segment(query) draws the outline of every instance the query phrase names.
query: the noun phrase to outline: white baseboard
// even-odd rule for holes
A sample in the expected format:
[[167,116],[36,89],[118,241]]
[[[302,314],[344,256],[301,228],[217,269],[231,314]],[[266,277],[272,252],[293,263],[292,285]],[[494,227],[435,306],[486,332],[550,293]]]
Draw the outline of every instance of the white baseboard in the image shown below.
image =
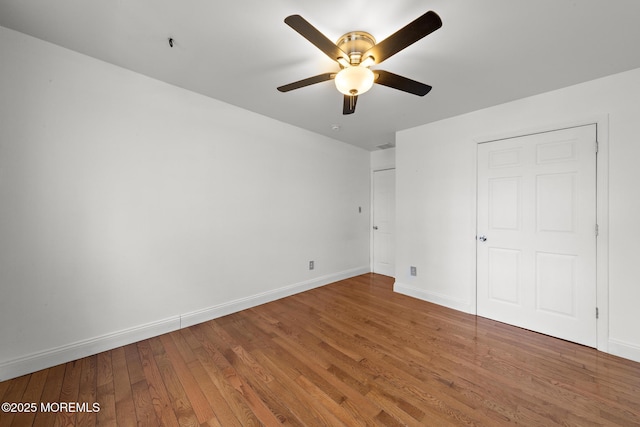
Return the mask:
[[0,381],[6,380],[88,356],[170,332],[272,301],[341,280],[370,272],[370,267],[366,266],[332,274],[316,278],[255,295],[221,304],[208,308],[111,333],[28,355],[0,363]]
[[345,279],[370,272],[369,266],[349,270],[324,276],[250,296],[189,313],[181,315],[181,326],[182,328],[205,322],[220,317],[269,302]]
[[[394,289],[395,292],[450,308],[472,314],[476,314],[474,308],[467,302],[460,300],[453,299],[444,295],[428,291],[397,282],[394,282]],[[640,362],[640,347],[639,345],[612,338],[607,339],[608,348],[599,348],[597,350],[634,361]]]
[[608,343],[608,352],[611,354],[638,362],[640,362],[640,346],[620,340],[609,338]]
[[450,308],[467,313],[475,314],[475,307],[472,306],[470,302],[464,300],[452,298],[449,296],[434,292],[424,290],[396,281],[394,284],[393,290],[398,293]]
[[0,363],[0,381],[6,380],[81,358],[156,336],[179,329],[180,325],[180,316],[175,316],[169,318],[127,329],[58,347]]

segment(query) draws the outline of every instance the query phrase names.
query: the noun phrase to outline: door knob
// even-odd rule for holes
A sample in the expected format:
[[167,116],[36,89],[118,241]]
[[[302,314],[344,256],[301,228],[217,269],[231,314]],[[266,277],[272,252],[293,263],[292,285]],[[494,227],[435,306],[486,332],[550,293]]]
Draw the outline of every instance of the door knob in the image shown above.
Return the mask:
[[479,240],[482,242],[485,242],[487,239],[487,237],[483,235],[481,236],[479,236],[478,239]]
[[375,230],[378,230],[378,226],[373,226],[374,231]]

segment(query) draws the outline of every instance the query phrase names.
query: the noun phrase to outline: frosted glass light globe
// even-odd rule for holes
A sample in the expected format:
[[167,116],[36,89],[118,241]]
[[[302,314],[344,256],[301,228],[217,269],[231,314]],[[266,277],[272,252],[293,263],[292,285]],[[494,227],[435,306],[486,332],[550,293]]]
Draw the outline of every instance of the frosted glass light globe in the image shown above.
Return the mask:
[[343,94],[352,96],[364,93],[370,89],[374,82],[374,73],[368,68],[360,66],[351,66],[341,70],[336,76],[334,80],[337,88]]

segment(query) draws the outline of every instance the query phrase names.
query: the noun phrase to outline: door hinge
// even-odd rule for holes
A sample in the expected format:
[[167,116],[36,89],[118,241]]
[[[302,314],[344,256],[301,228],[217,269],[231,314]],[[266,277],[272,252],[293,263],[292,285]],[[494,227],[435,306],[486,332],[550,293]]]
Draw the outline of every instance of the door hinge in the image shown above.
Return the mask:
[[599,310],[597,306],[596,309],[596,319],[599,319]]
[[597,154],[599,151],[599,145],[597,139],[595,142],[595,153]]
[[599,226],[597,223],[595,226],[595,236],[598,237],[599,235]]

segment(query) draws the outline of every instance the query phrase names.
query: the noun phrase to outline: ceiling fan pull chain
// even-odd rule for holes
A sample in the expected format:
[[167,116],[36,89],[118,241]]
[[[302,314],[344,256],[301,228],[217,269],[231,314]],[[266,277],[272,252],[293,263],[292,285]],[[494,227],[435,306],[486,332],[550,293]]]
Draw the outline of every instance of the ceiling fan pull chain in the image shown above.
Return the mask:
[[352,93],[349,98],[350,98],[350,110],[354,110],[355,108],[355,97]]

